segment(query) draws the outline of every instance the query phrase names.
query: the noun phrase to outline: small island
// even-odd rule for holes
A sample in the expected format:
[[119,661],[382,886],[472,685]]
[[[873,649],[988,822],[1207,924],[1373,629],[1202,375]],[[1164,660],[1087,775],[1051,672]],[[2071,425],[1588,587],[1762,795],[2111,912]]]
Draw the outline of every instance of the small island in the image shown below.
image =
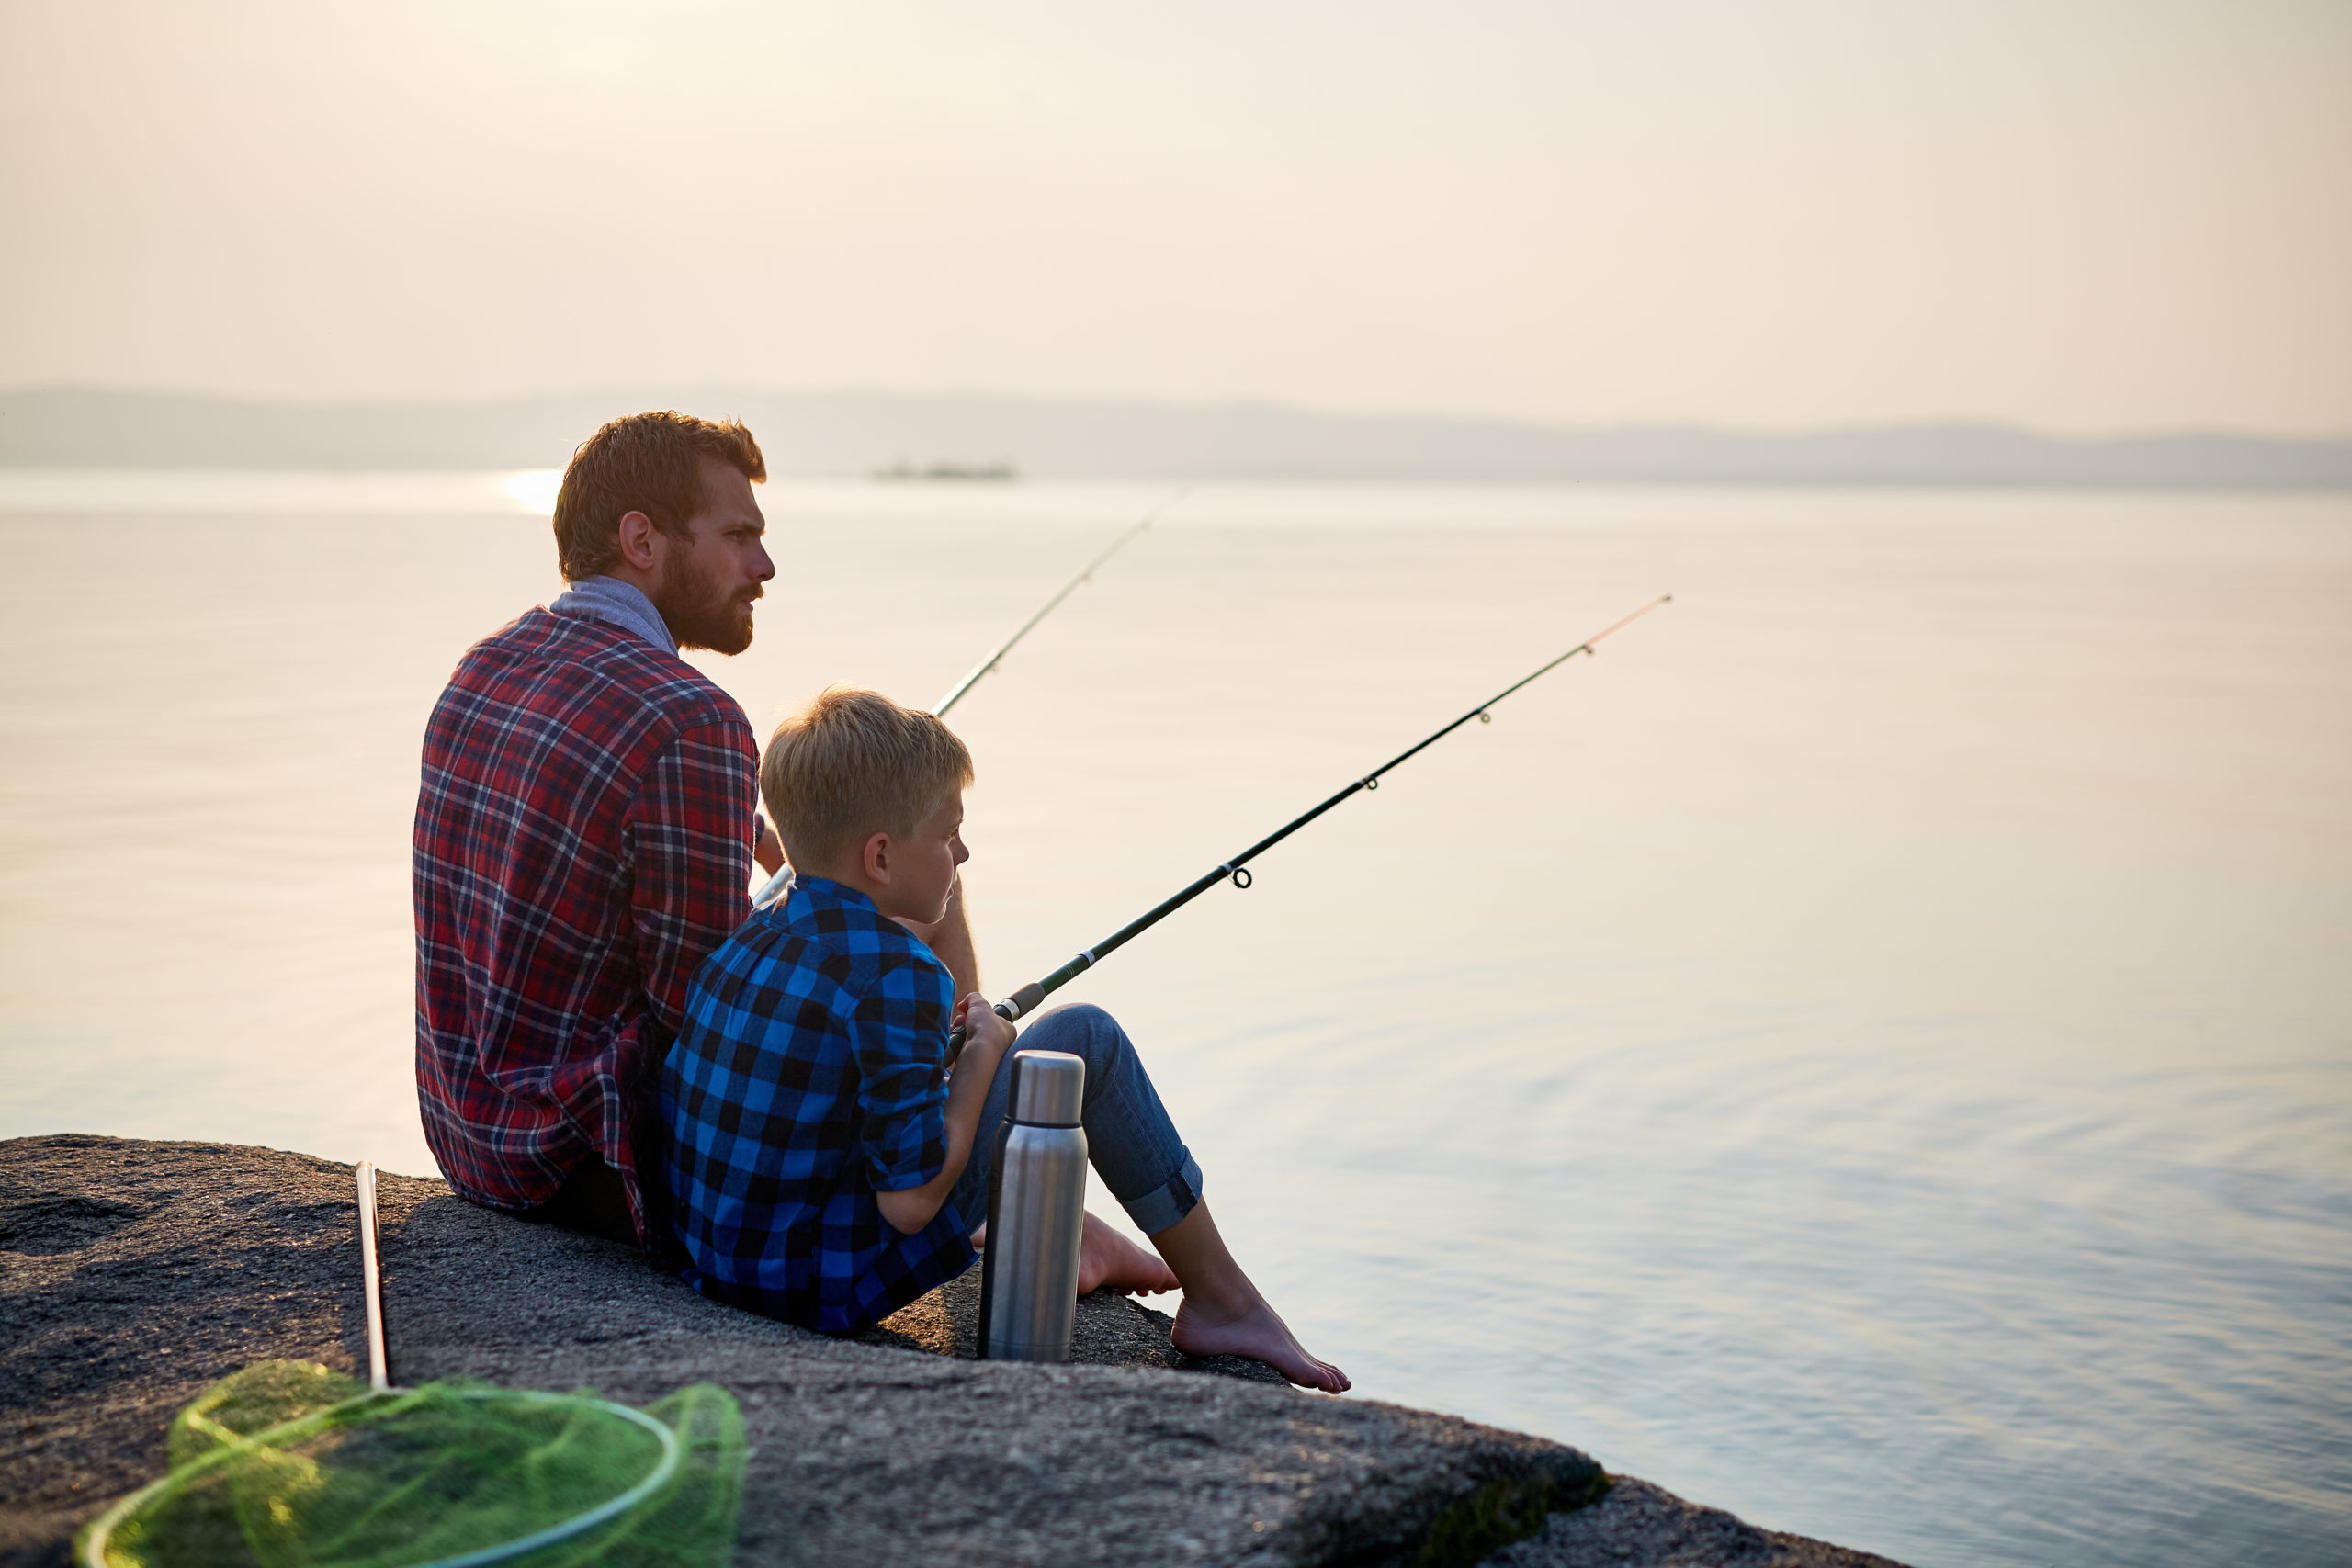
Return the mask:
[[1015,466],[1010,462],[970,463],[952,461],[934,461],[922,466],[903,460],[872,470],[869,478],[879,482],[1015,482],[1019,477]]

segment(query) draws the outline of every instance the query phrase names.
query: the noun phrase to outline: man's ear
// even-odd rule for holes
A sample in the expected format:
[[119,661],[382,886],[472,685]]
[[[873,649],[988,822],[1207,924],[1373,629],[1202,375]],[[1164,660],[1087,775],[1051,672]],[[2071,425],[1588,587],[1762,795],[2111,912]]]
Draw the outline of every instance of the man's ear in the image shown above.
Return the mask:
[[649,515],[640,511],[630,511],[623,515],[617,525],[616,541],[623,561],[639,572],[657,573],[662,564],[662,535]]
[[887,831],[876,831],[865,840],[861,850],[862,867],[867,878],[877,886],[888,886],[891,881],[889,858],[890,836]]

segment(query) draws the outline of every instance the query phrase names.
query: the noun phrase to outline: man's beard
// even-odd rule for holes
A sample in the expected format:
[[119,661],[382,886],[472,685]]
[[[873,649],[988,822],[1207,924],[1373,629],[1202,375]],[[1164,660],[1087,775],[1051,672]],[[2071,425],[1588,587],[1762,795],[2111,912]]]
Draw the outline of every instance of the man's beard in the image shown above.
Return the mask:
[[663,577],[651,599],[681,649],[705,649],[729,655],[741,653],[752,641],[753,625],[750,599],[760,597],[763,591],[753,583],[747,597],[727,593],[717,577],[699,571],[691,554],[682,549],[666,563]]

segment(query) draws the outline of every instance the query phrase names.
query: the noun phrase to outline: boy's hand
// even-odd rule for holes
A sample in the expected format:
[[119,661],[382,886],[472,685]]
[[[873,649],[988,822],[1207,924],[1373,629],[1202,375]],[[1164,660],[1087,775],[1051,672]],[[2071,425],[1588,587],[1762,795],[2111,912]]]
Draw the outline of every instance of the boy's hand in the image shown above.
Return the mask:
[[976,1053],[985,1059],[984,1073],[992,1077],[995,1064],[1017,1035],[1013,1024],[992,1011],[992,1004],[976,990],[958,999],[951,1023],[967,1031],[964,1051],[958,1066],[976,1065]]

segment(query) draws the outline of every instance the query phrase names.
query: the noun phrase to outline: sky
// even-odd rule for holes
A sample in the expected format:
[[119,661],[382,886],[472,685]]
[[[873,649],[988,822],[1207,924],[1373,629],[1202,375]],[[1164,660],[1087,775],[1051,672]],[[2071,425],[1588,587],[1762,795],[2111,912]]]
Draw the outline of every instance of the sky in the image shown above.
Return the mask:
[[2340,0],[1792,0],[1769,5],[1250,0],[732,5],[715,0],[0,2],[0,387],[72,383],[288,399],[473,399],[628,386],[981,389],[1578,423],[1686,421],[1778,429],[1976,417],[2077,434],[2199,427],[2290,434],[2352,434],[2352,6]]

